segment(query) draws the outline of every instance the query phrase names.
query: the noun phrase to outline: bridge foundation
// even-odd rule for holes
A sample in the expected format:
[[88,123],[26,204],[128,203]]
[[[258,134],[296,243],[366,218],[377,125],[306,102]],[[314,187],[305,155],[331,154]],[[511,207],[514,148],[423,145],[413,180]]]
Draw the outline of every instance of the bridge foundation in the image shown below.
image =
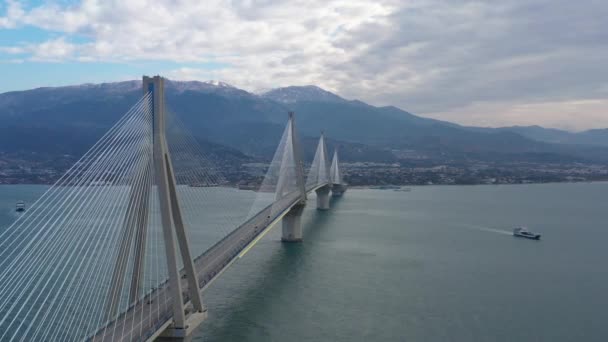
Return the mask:
[[317,209],[320,210],[328,210],[330,207],[329,195],[330,191],[330,187],[331,186],[327,185],[316,190],[317,200]]
[[286,242],[302,242],[302,233],[301,220],[302,214],[305,204],[301,203],[294,206],[290,210],[282,219],[282,236],[281,241]]
[[207,318],[207,313],[206,309],[202,312],[194,312],[188,316],[185,322],[185,326],[181,328],[170,326],[162,332],[157,340],[160,341],[190,341],[194,330]]
[[332,196],[334,197],[338,197],[342,196],[347,189],[347,188],[345,185],[341,184],[333,184],[332,187]]

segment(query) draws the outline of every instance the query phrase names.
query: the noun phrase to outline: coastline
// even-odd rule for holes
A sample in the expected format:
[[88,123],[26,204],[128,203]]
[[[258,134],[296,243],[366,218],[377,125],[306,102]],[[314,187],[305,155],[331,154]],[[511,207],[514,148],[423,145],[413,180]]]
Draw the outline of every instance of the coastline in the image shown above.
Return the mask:
[[[384,184],[380,185],[376,184],[364,185],[348,185],[350,189],[361,189],[384,190],[396,190],[405,188],[437,186],[489,186],[512,185],[529,185],[552,184],[565,184],[596,183],[608,183],[608,179],[603,180],[578,180],[535,182],[524,182],[502,183],[476,183],[472,184],[464,183],[443,183],[421,184]],[[238,184],[221,184],[210,186],[194,186],[187,184],[178,184],[178,186],[189,186],[195,188],[201,187],[220,188],[233,188],[238,190],[259,192],[259,189],[239,188]],[[0,186],[15,185],[39,185],[52,186],[56,183],[0,183]]]

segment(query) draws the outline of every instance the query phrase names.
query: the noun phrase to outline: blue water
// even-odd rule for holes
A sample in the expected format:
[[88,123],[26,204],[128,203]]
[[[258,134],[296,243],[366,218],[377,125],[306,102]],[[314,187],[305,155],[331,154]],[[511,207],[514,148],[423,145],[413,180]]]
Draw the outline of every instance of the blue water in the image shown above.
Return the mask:
[[[413,187],[411,193],[386,190],[349,190],[343,198],[333,201],[331,211],[319,212],[310,205],[304,213],[304,243],[284,244],[280,242],[280,232],[277,228],[231,268],[203,294],[210,317],[196,332],[194,341],[608,341],[607,308],[608,273],[605,266],[608,255],[607,199],[608,183],[582,184],[508,185],[500,186],[445,186]],[[14,206],[17,198],[29,202],[41,194],[45,187],[31,186],[0,186],[0,226],[6,225],[16,217]],[[541,241],[517,239],[510,235],[511,227],[521,224],[544,235]]]

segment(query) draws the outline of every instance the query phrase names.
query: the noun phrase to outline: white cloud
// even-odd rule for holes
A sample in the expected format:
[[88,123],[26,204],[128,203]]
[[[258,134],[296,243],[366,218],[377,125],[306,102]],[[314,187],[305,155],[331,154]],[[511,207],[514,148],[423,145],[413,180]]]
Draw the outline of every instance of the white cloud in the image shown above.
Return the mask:
[[31,51],[33,61],[34,60],[43,61],[60,61],[66,58],[71,58],[74,54],[78,47],[75,45],[66,41],[65,37],[62,37],[50,40],[49,40],[37,45],[31,45],[27,48]]
[[[294,0],[290,1],[268,0],[192,0],[118,1],[86,0],[74,5],[45,4],[25,10],[17,1],[9,0],[5,17],[0,17],[0,29],[30,25],[54,32],[54,38],[38,44],[27,43],[1,47],[0,52],[36,60],[133,62],[149,60],[184,63],[197,62],[218,63],[224,67],[212,69],[179,68],[157,71],[178,79],[218,79],[251,90],[290,85],[315,84],[348,97],[358,98],[376,104],[393,104],[419,114],[451,118],[456,121],[494,125],[537,123],[551,126],[594,127],[605,125],[598,106],[583,106],[575,119],[567,117],[557,104],[605,98],[608,69],[603,66],[608,55],[608,34],[604,25],[608,12],[608,3],[590,0],[509,0],[498,2],[455,0]],[[528,116],[514,115],[514,109],[539,104]],[[481,104],[489,104],[490,110],[472,112]]]
[[28,52],[27,49],[26,49],[22,47],[13,46],[9,47],[0,47],[0,51],[1,53],[10,54],[22,54]]
[[[511,103],[491,103],[485,102],[473,103],[464,107],[442,112],[431,113],[427,116],[442,120],[457,122],[464,125],[487,126],[536,125],[540,122],[550,122],[552,127],[566,130],[579,131],[595,127],[608,127],[608,99],[592,99],[565,101],[543,102],[523,104]],[[491,115],[500,112],[499,116]]]
[[9,0],[5,3],[7,3],[6,16],[4,17],[0,17],[0,29],[8,29],[16,27],[22,19],[24,12],[19,2],[13,0]]

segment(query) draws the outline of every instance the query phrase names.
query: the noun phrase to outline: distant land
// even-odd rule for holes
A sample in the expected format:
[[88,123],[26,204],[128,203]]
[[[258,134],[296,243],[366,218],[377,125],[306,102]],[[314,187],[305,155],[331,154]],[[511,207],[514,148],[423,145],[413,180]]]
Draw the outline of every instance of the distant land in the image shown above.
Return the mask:
[[[321,130],[327,133],[329,149],[340,146],[347,181],[354,185],[415,184],[482,184],[604,180],[608,179],[608,129],[591,130],[577,133],[537,126],[519,126],[495,128],[469,127],[421,117],[392,106],[376,107],[357,100],[348,100],[315,86],[296,86],[274,89],[261,94],[254,94],[221,82],[167,81],[166,97],[169,108],[185,122],[215,163],[225,166],[227,179],[233,184],[257,182],[249,173],[250,165],[267,161],[271,158],[285,124],[288,111],[296,111],[296,121],[307,161],[312,159],[316,142]],[[141,81],[122,82],[33,89],[0,94],[0,183],[52,183],[132,106],[141,95]]]

